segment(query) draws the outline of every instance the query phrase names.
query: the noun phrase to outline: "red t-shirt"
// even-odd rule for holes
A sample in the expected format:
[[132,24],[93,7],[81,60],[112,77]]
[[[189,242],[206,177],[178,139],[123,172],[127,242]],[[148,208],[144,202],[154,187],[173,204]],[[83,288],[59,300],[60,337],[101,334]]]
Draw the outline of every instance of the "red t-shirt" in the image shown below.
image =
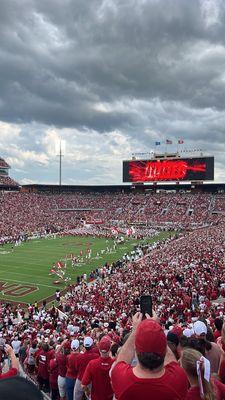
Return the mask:
[[109,371],[114,361],[111,357],[105,358],[100,357],[90,361],[87,366],[84,373],[82,381],[82,385],[87,385],[91,383],[91,400],[112,400],[113,396],[113,392],[112,387],[110,382]]
[[218,380],[214,378],[212,378],[211,381],[215,390],[216,398],[216,400],[223,400],[225,397],[225,385]]
[[50,360],[52,358],[52,354],[50,352],[46,352],[43,350],[42,350],[39,355],[38,358],[38,371],[37,375],[43,378],[44,379],[48,379],[49,377],[49,373],[48,369]]
[[51,359],[49,363],[49,379],[50,387],[53,389],[57,389],[58,387],[58,381],[57,383],[58,377],[58,364],[56,359]]
[[83,354],[79,354],[75,362],[75,367],[78,371],[77,380],[78,378],[81,382],[85,371],[86,367],[91,360],[94,359],[98,358],[100,356],[96,352],[91,349],[87,351],[86,350]]
[[213,334],[215,341],[220,337],[221,337],[221,331],[215,330]]
[[67,356],[67,368],[66,377],[69,378],[76,379],[77,377],[78,372],[76,368],[76,359],[79,355],[79,353],[72,353]]
[[0,375],[0,379],[10,378],[11,377],[16,376],[18,371],[17,370],[16,368],[12,368],[10,369],[5,373],[1,374]]
[[[224,399],[225,391],[225,385],[221,383],[221,382],[214,378],[211,379],[211,380],[213,391],[215,396],[215,400],[222,400]],[[186,400],[202,400],[201,396],[200,395],[199,387],[198,386],[196,387],[197,386],[190,388],[185,399]]]
[[67,371],[66,363],[67,359],[66,355],[65,355],[60,352],[58,353],[56,353],[55,357],[57,361],[58,365],[58,372],[61,377],[65,377],[66,375],[66,369]]
[[165,366],[165,372],[163,376],[159,378],[139,378],[134,375],[132,367],[124,362],[119,362],[112,370],[111,376],[112,386],[117,400],[135,400],[139,399],[144,400],[149,398],[149,394],[151,393],[151,398],[159,400],[184,400],[188,389],[188,380],[185,372],[176,362],[172,362]]
[[200,394],[199,388],[198,386],[196,387],[191,387],[188,391],[187,396],[186,394],[185,400],[202,400]]
[[225,359],[223,359],[220,365],[219,373],[219,377],[220,377],[222,383],[225,384]]

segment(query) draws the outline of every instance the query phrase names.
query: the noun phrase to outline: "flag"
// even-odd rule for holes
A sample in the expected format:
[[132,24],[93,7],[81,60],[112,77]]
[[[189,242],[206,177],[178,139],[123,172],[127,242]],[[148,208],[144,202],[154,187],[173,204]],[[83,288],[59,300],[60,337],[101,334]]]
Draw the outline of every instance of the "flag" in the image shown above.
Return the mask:
[[131,228],[132,234],[135,234],[135,229],[132,225]]
[[166,142],[166,144],[172,144],[172,141],[167,139]]
[[161,144],[161,142],[160,141],[156,141],[155,144],[156,146]]
[[60,261],[58,261],[57,264],[58,269],[61,269],[63,267],[63,263]]
[[184,140],[183,139],[179,139],[178,142],[178,144],[183,144],[184,142]]

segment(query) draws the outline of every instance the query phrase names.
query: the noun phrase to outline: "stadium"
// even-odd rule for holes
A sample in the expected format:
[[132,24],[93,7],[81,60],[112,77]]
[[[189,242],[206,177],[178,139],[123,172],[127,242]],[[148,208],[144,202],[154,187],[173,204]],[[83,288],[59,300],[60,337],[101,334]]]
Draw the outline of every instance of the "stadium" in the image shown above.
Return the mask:
[[[212,341],[219,330],[213,331],[214,324],[223,316],[225,290],[224,259],[225,184],[212,183],[214,176],[214,157],[196,156],[183,158],[179,153],[154,154],[147,160],[135,157],[123,163],[123,185],[105,186],[76,186],[31,184],[21,186],[9,176],[10,165],[1,158],[0,210],[1,214],[0,251],[1,317],[3,322],[1,336],[5,343],[12,343],[26,377],[37,383],[47,399],[49,389],[51,396],[73,398],[70,386],[71,381],[70,370],[73,366],[68,367],[70,345],[79,340],[80,345],[87,336],[93,341],[105,335],[113,348],[119,348],[122,339],[132,326],[132,317],[140,308],[141,296],[150,295],[158,319],[172,338],[168,343],[175,355],[174,343],[182,337],[186,340],[193,336],[195,321],[200,322],[212,332]],[[41,359],[41,351],[50,356],[47,374],[41,370],[41,363],[25,355],[33,352]],[[215,344],[219,348],[214,372],[218,372],[220,357],[220,347]],[[47,344],[47,350],[42,350],[42,343]],[[61,366],[56,369],[55,359]],[[53,376],[57,384],[52,384]]]
[[225,71],[225,0],[37,0],[1,0],[0,25],[0,329],[0,400],[225,400]]

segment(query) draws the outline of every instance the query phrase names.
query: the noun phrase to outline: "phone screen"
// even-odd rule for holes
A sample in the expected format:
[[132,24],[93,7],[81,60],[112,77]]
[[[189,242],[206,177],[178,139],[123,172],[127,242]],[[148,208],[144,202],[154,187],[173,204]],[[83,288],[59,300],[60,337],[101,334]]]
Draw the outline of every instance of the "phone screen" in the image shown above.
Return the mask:
[[152,302],[151,295],[142,295],[140,298],[140,306],[141,312],[143,316],[144,319],[145,317],[146,312],[148,314],[152,317]]

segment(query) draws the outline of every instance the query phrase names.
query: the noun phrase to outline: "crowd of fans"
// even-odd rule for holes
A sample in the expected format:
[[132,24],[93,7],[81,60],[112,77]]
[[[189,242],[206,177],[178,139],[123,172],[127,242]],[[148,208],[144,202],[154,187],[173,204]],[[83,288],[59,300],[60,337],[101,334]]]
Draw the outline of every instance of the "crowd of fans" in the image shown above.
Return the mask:
[[[225,224],[207,227],[170,237],[162,242],[143,246],[140,259],[133,262],[125,258],[116,263],[107,264],[100,269],[97,279],[88,284],[85,279],[71,285],[67,293],[63,296],[57,293],[57,301],[49,307],[44,304],[35,303],[24,309],[21,305],[0,304],[0,347],[3,371],[6,358],[12,359],[12,365],[6,376],[12,376],[17,373],[16,356],[30,377],[36,381],[40,389],[49,393],[52,399],[80,400],[87,397],[93,400],[114,399],[133,400],[138,398],[181,399],[225,399],[225,330],[223,326],[225,287],[225,246]],[[153,316],[146,315],[146,320],[140,313],[140,296],[150,292],[153,304]]]
[[[225,272],[225,195],[179,193],[137,194],[92,194],[35,194],[15,192],[0,194],[0,238],[50,232],[79,233],[84,224],[99,222],[88,232],[106,236],[111,234],[111,227],[124,231],[132,224],[146,224],[145,228],[136,226],[137,237],[151,236],[156,233],[155,227],[170,229],[183,228],[163,241],[144,245],[135,250],[139,258],[126,255],[116,262],[99,267],[91,277],[90,283],[84,276],[72,283],[65,294],[56,293],[56,300],[50,305],[34,303],[26,307],[5,303],[0,303],[0,360],[2,372],[0,376],[0,399],[3,379],[15,379],[20,370],[19,363],[29,378],[34,381],[43,392],[48,393],[52,400],[79,400],[87,398],[93,400],[132,400],[149,398],[161,400],[225,400],[225,326],[224,322]],[[152,315],[140,313],[140,296],[150,293],[153,307]]]
[[130,223],[164,227],[169,226],[185,229],[202,226],[209,224],[218,224],[225,219],[225,195],[178,193],[139,194],[113,193],[94,193],[52,194],[48,194],[13,192],[2,192],[0,195],[0,212],[1,216],[0,237],[15,237],[20,234],[31,234],[37,232],[43,233],[47,231],[57,232],[67,229],[73,229],[85,222],[108,227],[113,226],[126,226]]
[[5,176],[1,175],[0,178],[0,186],[10,187],[17,188],[19,187],[19,184],[14,180],[8,176]]

